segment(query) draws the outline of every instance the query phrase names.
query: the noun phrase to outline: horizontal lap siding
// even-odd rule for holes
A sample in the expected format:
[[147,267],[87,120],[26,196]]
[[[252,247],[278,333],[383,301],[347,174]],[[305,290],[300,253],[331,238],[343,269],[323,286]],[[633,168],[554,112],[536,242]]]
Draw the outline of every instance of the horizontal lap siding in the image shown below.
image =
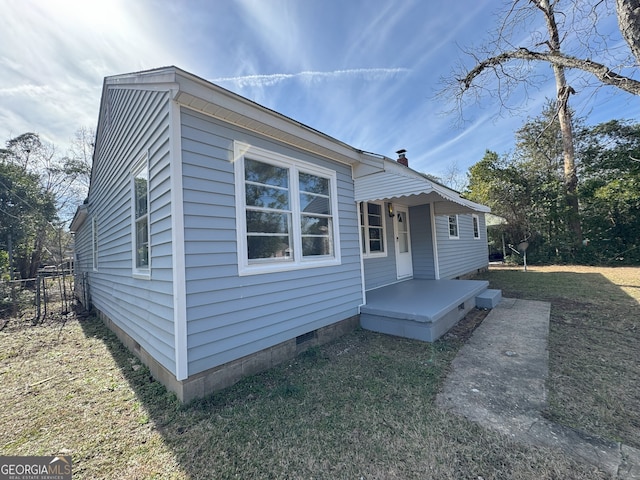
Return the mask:
[[436,215],[436,227],[438,246],[439,271],[441,279],[451,279],[488,266],[488,247],[484,214],[479,214],[480,239],[473,238],[473,228],[472,217],[469,213],[464,215],[458,215],[459,239],[449,239],[448,216]]
[[413,274],[414,278],[425,279],[435,279],[432,230],[429,205],[420,205],[409,209],[410,216],[411,240],[413,267]]
[[[182,110],[183,183],[188,333],[189,376],[269,347],[356,314],[361,300],[361,285],[357,221],[350,167],[311,155],[232,127],[189,110]],[[232,161],[234,139],[337,171],[339,211],[339,222],[342,264],[338,266],[314,268],[268,274],[238,276],[234,169]]]
[[395,259],[395,247],[393,219],[387,215],[385,208],[383,208],[383,218],[385,221],[385,248],[387,252],[387,256],[364,258],[364,269],[365,285],[367,290],[377,288],[397,281],[397,273]]
[[[108,113],[103,111],[103,128],[98,146],[89,196],[89,218],[83,227],[91,228],[91,216],[97,218],[99,239],[98,272],[89,270],[92,303],[169,370],[175,373],[172,279],[172,262],[169,124],[169,97],[167,93],[136,90],[116,89],[108,91]],[[131,170],[146,150],[149,155],[150,177],[150,245],[151,281],[133,278],[132,265]]]

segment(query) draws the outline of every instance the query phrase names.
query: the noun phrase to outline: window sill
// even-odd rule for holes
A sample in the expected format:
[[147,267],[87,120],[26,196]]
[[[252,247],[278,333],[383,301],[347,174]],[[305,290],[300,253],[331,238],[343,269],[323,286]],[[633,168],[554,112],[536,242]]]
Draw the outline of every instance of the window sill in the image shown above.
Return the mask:
[[385,253],[369,254],[362,254],[363,259],[382,258],[384,258],[388,256],[387,252],[383,252]]
[[242,265],[238,265],[238,276],[246,276],[264,274],[311,269],[316,268],[341,265],[341,261],[338,259],[330,259],[326,260],[322,260],[297,263],[289,262],[277,264]]

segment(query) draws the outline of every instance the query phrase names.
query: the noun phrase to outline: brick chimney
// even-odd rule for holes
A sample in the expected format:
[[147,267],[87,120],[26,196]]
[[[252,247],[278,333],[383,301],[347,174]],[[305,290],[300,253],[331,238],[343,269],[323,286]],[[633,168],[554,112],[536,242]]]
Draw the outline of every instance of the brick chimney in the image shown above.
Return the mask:
[[408,160],[405,155],[406,151],[405,149],[401,149],[396,152],[398,155],[397,163],[401,164],[407,167],[408,167]]

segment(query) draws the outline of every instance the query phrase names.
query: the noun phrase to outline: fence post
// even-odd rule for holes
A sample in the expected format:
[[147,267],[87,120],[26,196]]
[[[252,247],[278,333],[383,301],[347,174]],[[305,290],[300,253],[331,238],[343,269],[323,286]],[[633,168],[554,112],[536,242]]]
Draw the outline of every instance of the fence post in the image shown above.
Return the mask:
[[36,310],[36,314],[34,319],[32,323],[37,324],[40,318],[41,310],[41,296],[40,281],[40,277],[36,277],[36,291],[35,296]]

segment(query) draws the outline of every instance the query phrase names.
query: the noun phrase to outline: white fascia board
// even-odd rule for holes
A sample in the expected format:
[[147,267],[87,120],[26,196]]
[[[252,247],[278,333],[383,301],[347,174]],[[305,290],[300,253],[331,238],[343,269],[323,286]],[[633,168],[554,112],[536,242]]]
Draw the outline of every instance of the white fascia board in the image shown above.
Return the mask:
[[88,217],[88,213],[87,206],[83,204],[78,206],[71,223],[69,229],[71,233],[75,233],[84,223]]

